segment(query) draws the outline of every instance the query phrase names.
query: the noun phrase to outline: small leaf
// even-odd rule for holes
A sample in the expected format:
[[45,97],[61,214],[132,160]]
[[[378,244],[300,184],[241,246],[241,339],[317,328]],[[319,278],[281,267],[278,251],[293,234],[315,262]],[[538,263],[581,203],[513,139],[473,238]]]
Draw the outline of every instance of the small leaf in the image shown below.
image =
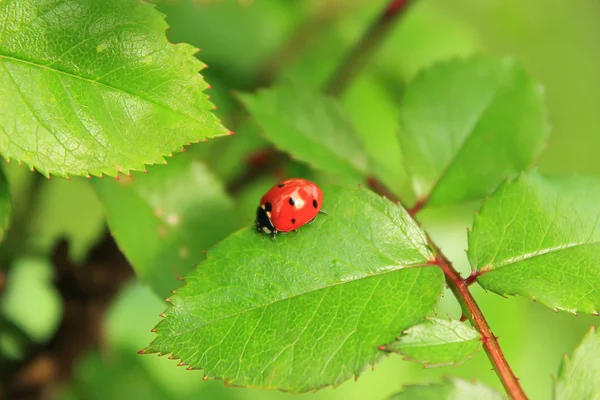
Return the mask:
[[479,382],[471,382],[461,379],[452,377],[444,379],[442,383],[427,385],[414,385],[408,386],[405,390],[390,397],[390,400],[503,400],[505,397],[491,388]]
[[10,219],[12,211],[11,197],[10,192],[9,183],[4,172],[2,168],[0,168],[0,242],[2,241],[10,223]]
[[282,86],[272,89],[264,89],[253,95],[241,94],[240,98],[256,121],[264,130],[265,137],[283,150],[319,169],[340,176],[359,180],[367,172],[367,158],[364,151],[364,147],[354,127],[338,102],[317,92],[290,86]]
[[600,333],[595,331],[593,325],[591,330],[587,333],[581,343],[575,350],[571,358],[565,357],[561,365],[559,375],[555,385],[554,396],[554,400],[597,400],[600,396]]
[[59,294],[54,284],[54,269],[51,262],[42,258],[18,258],[11,266],[9,273],[6,279],[7,285],[2,297],[1,313],[26,332],[26,336],[38,343],[44,343],[50,339],[60,324],[63,305]]
[[203,91],[207,86],[198,72],[204,65],[192,56],[198,50],[186,44],[171,45],[165,38],[166,23],[152,5],[135,0],[19,0],[0,2],[0,111],[0,153],[6,158],[25,162],[46,175],[116,175],[119,171],[144,170],[144,164],[163,163],[163,157],[181,149],[183,145],[227,133],[211,112],[212,106]]
[[471,327],[459,321],[434,318],[428,318],[425,322],[414,326],[405,331],[403,335],[396,341],[386,346],[385,350],[400,354],[410,360],[425,364],[430,367],[458,364],[469,358],[482,347],[479,333]]
[[432,256],[423,233],[402,208],[364,189],[348,189],[324,184],[324,206],[329,215],[318,217],[314,223],[301,228],[298,234],[279,235],[274,241],[250,228],[237,232],[210,250],[207,259],[185,279],[187,283],[171,297],[172,306],[157,327],[157,337],[148,347],[147,352],[171,353],[191,368],[204,369],[207,379],[222,379],[229,385],[301,392],[339,384],[378,361],[384,355],[376,346],[394,339],[402,330],[422,320],[434,308],[442,289],[443,275],[437,267],[427,264]]
[[118,181],[94,179],[95,187],[107,211],[109,227],[119,246],[142,280],[149,284],[159,295],[166,296],[179,285],[176,278],[183,275],[204,258],[202,252],[232,232],[238,226],[233,202],[226,194],[220,182],[210,174],[204,165],[182,154],[173,158],[168,166],[157,166],[150,169],[148,174],[135,173]]
[[27,231],[25,242],[29,248],[33,248],[36,252],[50,256],[59,240],[66,239],[69,243],[68,250],[70,258],[76,263],[83,263],[88,252],[105,234],[105,217],[103,207],[89,181],[83,178],[77,178],[70,180],[59,179],[43,180],[40,184],[36,196],[35,206],[28,210]]
[[600,227],[598,223],[600,216],[600,179],[579,176],[546,178],[532,172],[521,176],[516,181],[503,184],[482,206],[481,210],[474,220],[473,230],[469,236],[468,256],[472,266],[479,274],[477,281],[486,289],[502,295],[520,295],[532,298],[552,308],[568,311],[596,314],[600,307]]
[[519,65],[509,60],[497,60],[480,56],[441,63],[422,73],[407,87],[401,110],[401,142],[407,168],[412,178],[413,186],[418,199],[428,199],[428,205],[456,204],[481,198],[495,188],[506,176],[515,174],[529,166],[540,151],[548,134],[548,127],[542,92]]

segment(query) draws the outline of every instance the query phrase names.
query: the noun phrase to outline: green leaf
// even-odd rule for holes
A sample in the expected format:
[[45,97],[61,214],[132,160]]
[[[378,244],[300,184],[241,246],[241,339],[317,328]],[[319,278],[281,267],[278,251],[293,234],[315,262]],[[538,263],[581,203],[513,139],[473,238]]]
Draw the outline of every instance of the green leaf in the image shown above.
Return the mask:
[[505,397],[491,388],[479,382],[471,382],[457,378],[451,377],[445,379],[442,383],[427,385],[415,385],[409,386],[401,392],[391,396],[390,400],[503,400]]
[[148,174],[136,173],[118,180],[94,180],[95,187],[107,211],[109,227],[119,246],[133,266],[140,278],[147,283],[161,296],[178,286],[176,278],[185,274],[203,258],[203,251],[229,234],[238,226],[233,202],[226,194],[220,182],[212,176],[204,165],[183,155],[173,158],[169,166],[158,166],[150,168]]
[[438,268],[427,263],[432,256],[423,233],[402,208],[362,188],[348,189],[324,184],[324,206],[329,215],[318,217],[313,224],[302,227],[298,234],[279,235],[274,241],[250,228],[239,231],[209,251],[207,259],[185,279],[187,283],[171,297],[172,306],[156,329],[158,335],[145,351],[172,354],[190,367],[203,369],[207,379],[222,379],[229,385],[302,392],[330,385],[336,386],[375,363],[384,355],[376,346],[391,341],[404,329],[422,320],[434,307],[442,290],[443,276]]
[[264,130],[265,137],[277,146],[300,160],[310,164],[317,168],[339,176],[359,180],[367,171],[367,159],[362,141],[352,124],[337,101],[315,91],[305,90],[291,86],[281,86],[271,89],[263,89],[253,95],[241,94],[240,98],[256,121]]
[[404,356],[409,360],[425,364],[429,367],[434,367],[458,364],[472,357],[481,347],[481,341],[478,332],[471,327],[461,322],[454,320],[446,320],[435,318],[427,318],[426,322],[414,326],[406,330],[398,340],[384,347],[384,349]]
[[48,340],[58,327],[62,311],[62,304],[60,296],[53,284],[54,267],[48,260],[37,258],[21,258],[14,262],[6,279],[7,285],[6,290],[3,294],[3,301],[1,305],[2,314],[6,316],[37,342],[44,342]]
[[0,2],[0,93],[0,153],[6,158],[26,163],[47,175],[116,175],[119,171],[144,170],[145,164],[164,163],[163,156],[182,149],[182,145],[227,133],[211,111],[213,107],[203,92],[207,85],[198,72],[204,65],[192,56],[197,49],[185,44],[172,45],[165,40],[166,23],[152,5],[135,0],[16,0]]
[[515,174],[530,165],[539,153],[548,134],[548,127],[542,92],[521,67],[511,60],[499,60],[481,57],[474,57],[437,64],[422,73],[407,87],[401,110],[401,143],[407,166],[418,200],[427,200],[428,205],[457,204],[467,201],[479,199],[491,191],[507,176]]
[[9,183],[4,172],[2,168],[0,168],[0,242],[2,241],[10,223],[10,219],[12,211],[11,197]]
[[579,312],[597,314],[600,309],[600,230],[598,223],[600,216],[600,180],[590,177],[576,176],[545,178],[532,171],[520,176],[516,181],[504,183],[483,205],[474,221],[473,230],[469,236],[468,256],[472,267],[478,271],[477,281],[486,289],[502,295],[522,295],[533,299],[552,308],[574,313]]
[[29,216],[27,223],[27,234],[24,241],[28,248],[32,249],[41,254],[51,255],[58,241],[65,239],[69,241],[68,254],[75,263],[83,262],[90,248],[100,240],[105,233],[105,217],[103,207],[89,181],[83,178],[77,178],[72,180],[57,179],[45,180],[40,183],[39,189],[36,193],[35,206],[28,210]]
[[373,175],[377,176],[386,186],[403,200],[407,202],[412,195],[412,190],[402,160],[402,155],[398,135],[397,106],[385,91],[384,82],[369,75],[361,74],[345,93],[341,101],[347,113],[357,128],[358,133],[363,141]]
[[219,140],[211,141],[201,146],[196,146],[190,150],[199,156],[206,165],[223,181],[227,182],[241,175],[254,167],[250,161],[253,154],[270,147],[270,144],[259,135],[260,131],[253,121],[247,119],[242,122],[234,135],[229,140]]
[[596,332],[593,325],[591,329],[586,335],[579,346],[575,350],[571,358],[565,356],[560,368],[559,376],[555,384],[554,397],[555,400],[597,400],[600,395],[600,353],[600,333]]
[[[244,87],[251,87],[265,68],[266,64],[286,42],[305,15],[301,9],[304,2],[282,2],[278,0],[264,0],[240,5],[238,1],[206,0],[200,1],[168,1],[159,8],[168,16],[169,23],[176,28],[169,32],[169,36],[175,42],[185,42],[201,48],[202,59],[210,65],[210,69],[205,72],[218,71],[219,76],[227,75],[229,79]],[[279,63],[284,61],[277,59],[273,62]],[[274,73],[269,70],[265,72]]]

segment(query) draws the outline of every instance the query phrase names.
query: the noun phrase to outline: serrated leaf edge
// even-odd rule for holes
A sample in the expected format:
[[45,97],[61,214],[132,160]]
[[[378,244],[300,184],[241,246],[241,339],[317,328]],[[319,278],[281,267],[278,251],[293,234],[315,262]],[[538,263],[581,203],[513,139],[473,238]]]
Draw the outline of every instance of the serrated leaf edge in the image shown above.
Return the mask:
[[[487,292],[491,292],[506,298],[509,296],[527,298],[533,301],[544,305],[556,312],[563,311],[575,316],[580,315],[578,313],[596,316],[600,316],[598,309],[599,305],[594,311],[588,311],[575,308],[572,309],[549,303],[539,299],[527,293],[521,291],[507,292],[503,292],[488,288],[481,284],[479,280],[481,276],[494,271],[494,270],[485,269],[485,266],[479,269],[471,262],[470,257],[468,257],[471,268],[472,273],[476,278],[477,283]],[[468,256],[470,248],[472,234],[476,229],[485,211],[488,203],[492,197],[502,190],[511,185],[517,183],[527,174],[533,174],[539,177],[543,177],[539,173],[537,167],[531,167],[521,171],[518,176],[513,179],[506,177],[504,181],[499,185],[493,193],[485,197],[480,207],[479,211],[475,211],[472,228],[467,230],[467,242],[469,247],[466,251]]]
[[[187,144],[183,143],[177,146],[182,148],[178,150],[175,148],[159,157],[155,160],[145,161],[142,163],[144,167],[135,167],[127,169],[120,169],[116,167],[99,168],[96,170],[87,170],[81,174],[77,173],[71,174],[65,170],[63,174],[57,173],[51,174],[43,169],[32,165],[24,159],[13,157],[3,156],[8,164],[15,160],[20,166],[24,165],[33,172],[37,171],[49,180],[52,175],[70,180],[72,176],[83,176],[89,178],[95,177],[102,178],[105,176],[113,177],[118,180],[120,173],[130,176],[130,172],[135,171],[143,171],[147,173],[145,166],[152,166],[161,163],[168,164],[165,157],[173,157],[173,153],[186,152],[186,146],[191,146],[194,142],[188,142]],[[157,5],[144,0],[137,1],[141,7],[153,8],[163,27],[163,35],[166,42],[172,46],[182,48],[187,48],[194,51],[189,51],[188,57],[195,61],[191,61],[198,66],[197,74],[199,78],[204,79],[200,72],[208,66],[194,56],[201,51],[186,43],[173,43],[168,40],[166,33],[170,28],[166,21],[167,15],[159,11]],[[206,142],[210,139],[216,139],[216,137],[232,135],[233,131],[229,130],[222,125],[222,121],[212,114],[223,132],[212,136],[205,136],[195,141],[195,143]],[[201,80],[204,87],[200,92],[205,96],[206,103],[213,106],[213,111],[217,107],[209,100],[210,96],[205,93],[205,90],[212,87],[205,81]],[[118,89],[111,86],[110,89]]]

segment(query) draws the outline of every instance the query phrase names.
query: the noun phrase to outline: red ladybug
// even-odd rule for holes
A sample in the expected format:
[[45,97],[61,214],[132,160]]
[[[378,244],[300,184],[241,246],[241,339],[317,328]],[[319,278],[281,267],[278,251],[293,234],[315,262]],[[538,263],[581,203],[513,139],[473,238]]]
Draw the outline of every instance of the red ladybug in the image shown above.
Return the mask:
[[321,190],[314,182],[299,178],[294,178],[281,181],[272,187],[261,199],[257,211],[255,224],[258,232],[263,232],[270,235],[274,238],[278,232],[285,233],[290,231],[294,231],[298,228],[313,221],[318,213],[327,214],[321,210],[323,196]]

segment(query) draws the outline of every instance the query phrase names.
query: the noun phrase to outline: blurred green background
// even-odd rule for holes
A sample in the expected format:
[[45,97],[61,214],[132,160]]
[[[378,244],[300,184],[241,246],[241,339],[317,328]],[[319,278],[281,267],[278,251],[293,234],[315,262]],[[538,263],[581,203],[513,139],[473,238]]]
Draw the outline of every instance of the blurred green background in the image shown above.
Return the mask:
[[[562,0],[418,0],[400,21],[368,65],[342,99],[362,130],[383,130],[392,134],[397,130],[394,110],[404,86],[419,69],[449,57],[478,53],[512,56],[521,62],[546,92],[552,130],[550,141],[539,162],[542,173],[600,173],[597,154],[600,149],[600,47],[599,2],[592,0],[569,2]],[[238,133],[194,150],[227,184],[243,174],[245,166],[238,161],[264,144],[254,128],[241,123],[241,113],[230,91],[246,91],[267,83],[291,81],[312,86],[320,86],[387,1],[381,0],[168,0],[156,2],[171,26],[167,34],[172,42],[187,42],[202,49],[198,57],[210,66],[202,73],[213,87],[209,93],[226,125]],[[202,381],[202,371],[188,371],[165,358],[135,354],[154,337],[151,332],[166,304],[142,285],[133,280],[112,304],[106,323],[106,347],[81,359],[73,383],[60,390],[59,399],[288,399],[291,394],[225,387],[221,382]],[[62,310],[50,282],[52,270],[45,256],[58,237],[65,236],[71,241],[71,257],[82,260],[88,248],[102,236],[104,223],[103,208],[84,179],[42,181],[40,197],[29,204],[22,200],[33,174],[12,165],[6,167],[14,199],[15,215],[22,214],[26,205],[34,208],[29,227],[34,255],[19,260],[11,269],[2,309],[12,320],[41,342],[52,334]],[[525,299],[499,297],[474,287],[474,292],[509,361],[531,399],[550,399],[553,374],[557,373],[562,355],[572,351],[591,324],[598,324],[598,318],[557,313]],[[502,390],[483,351],[471,360],[455,368],[424,369],[392,355],[356,380],[347,382],[334,390],[328,388],[298,397],[316,399],[380,399],[397,391],[405,384],[435,382],[444,374],[478,379]],[[437,242],[465,275],[470,272],[465,254],[466,232],[477,204],[457,208],[427,209],[420,217]],[[258,196],[273,180],[262,178],[236,195],[243,223],[249,223]],[[460,317],[459,307],[449,291],[439,304],[438,315]],[[18,358],[18,347],[0,334],[0,349]]]

